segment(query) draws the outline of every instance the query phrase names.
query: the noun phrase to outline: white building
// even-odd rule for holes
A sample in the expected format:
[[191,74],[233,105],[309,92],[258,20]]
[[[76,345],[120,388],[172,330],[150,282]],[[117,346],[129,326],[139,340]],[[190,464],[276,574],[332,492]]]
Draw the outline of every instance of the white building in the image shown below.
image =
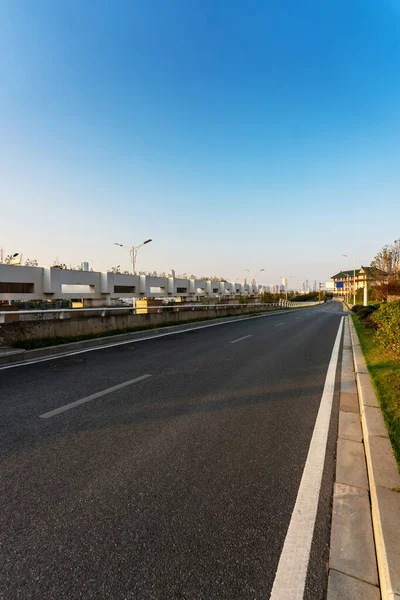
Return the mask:
[[237,295],[256,295],[265,288],[255,283],[220,282],[208,280],[178,279],[174,276],[165,277],[138,275],[129,275],[107,272],[94,272],[75,270],[67,270],[56,267],[49,268],[14,266],[0,264],[0,301],[25,301],[43,299],[43,300],[82,299],[87,306],[113,305],[121,298],[169,298],[178,297],[193,301],[204,296],[228,299]]

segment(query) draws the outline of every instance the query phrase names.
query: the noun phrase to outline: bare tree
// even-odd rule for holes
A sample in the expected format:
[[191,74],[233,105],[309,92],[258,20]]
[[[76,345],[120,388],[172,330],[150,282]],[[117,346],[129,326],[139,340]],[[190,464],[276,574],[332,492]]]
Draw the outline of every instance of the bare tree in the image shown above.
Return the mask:
[[384,272],[389,276],[394,273],[398,272],[400,269],[400,239],[394,241],[394,243],[385,245],[381,250],[375,257],[371,263],[371,267],[377,269]]
[[376,299],[386,301],[400,297],[400,239],[396,239],[393,244],[385,245],[379,253],[375,257],[371,263],[372,272],[377,283],[374,289]]
[[31,259],[27,258],[25,262],[25,266],[34,267],[38,267],[39,265],[37,259]]
[[58,257],[57,257],[54,262],[52,266],[58,268],[65,270],[68,270],[68,267],[66,263],[60,263]]

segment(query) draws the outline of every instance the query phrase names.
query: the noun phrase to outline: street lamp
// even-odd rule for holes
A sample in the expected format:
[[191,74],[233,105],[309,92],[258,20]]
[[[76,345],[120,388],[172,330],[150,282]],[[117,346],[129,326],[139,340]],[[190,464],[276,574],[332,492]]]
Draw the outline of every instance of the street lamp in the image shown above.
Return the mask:
[[[258,271],[257,270],[253,272],[253,278],[255,281],[256,274],[260,272],[265,271],[265,269],[263,268]],[[250,272],[250,269],[245,269],[245,271]]]
[[[12,254],[10,257],[10,265],[21,265],[22,260],[22,256],[19,252]],[[17,258],[18,257],[20,258]]]
[[[357,257],[353,256],[353,305],[357,304],[356,303],[356,277],[355,273],[356,269],[356,258]],[[341,255],[348,258],[350,256],[346,254]]]
[[130,253],[132,264],[132,274],[135,275],[136,273],[136,261],[138,249],[144,245],[149,243],[153,240],[152,239],[148,239],[139,245],[130,247],[119,243],[114,243],[115,245],[128,249]]

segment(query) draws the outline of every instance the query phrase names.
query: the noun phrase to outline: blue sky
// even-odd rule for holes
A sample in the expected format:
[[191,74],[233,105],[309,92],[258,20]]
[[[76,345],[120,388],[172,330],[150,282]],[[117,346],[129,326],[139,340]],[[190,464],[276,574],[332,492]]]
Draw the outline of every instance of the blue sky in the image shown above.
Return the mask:
[[1,33],[0,38],[0,245],[8,252],[19,251],[47,266],[56,259],[74,265],[85,259],[98,271],[119,264],[128,269],[129,256],[111,243],[137,244],[150,236],[154,241],[140,251],[138,269],[183,272],[241,278],[247,269],[265,269],[263,283],[275,282],[282,275],[326,281],[335,271],[352,265],[341,254],[356,254],[359,263],[368,264],[380,247],[400,236],[400,9],[396,0],[275,1],[261,0],[144,0],[108,2],[3,0],[0,4]]

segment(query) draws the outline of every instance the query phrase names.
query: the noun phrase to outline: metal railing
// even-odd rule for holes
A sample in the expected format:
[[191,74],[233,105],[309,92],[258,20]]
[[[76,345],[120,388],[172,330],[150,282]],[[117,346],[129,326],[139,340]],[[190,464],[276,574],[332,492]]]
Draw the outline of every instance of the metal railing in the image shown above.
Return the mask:
[[85,316],[98,316],[105,317],[114,313],[118,314],[139,315],[169,312],[189,312],[200,311],[205,312],[213,310],[218,312],[218,310],[228,308],[233,311],[237,309],[289,308],[313,306],[319,302],[292,302],[283,300],[277,303],[257,303],[235,304],[185,304],[180,306],[175,304],[171,306],[115,307],[68,308],[64,309],[48,308],[50,309],[34,309],[11,311],[0,311],[0,323],[6,322],[5,316],[14,317],[18,316],[18,321],[41,320],[49,320],[79,318]]

